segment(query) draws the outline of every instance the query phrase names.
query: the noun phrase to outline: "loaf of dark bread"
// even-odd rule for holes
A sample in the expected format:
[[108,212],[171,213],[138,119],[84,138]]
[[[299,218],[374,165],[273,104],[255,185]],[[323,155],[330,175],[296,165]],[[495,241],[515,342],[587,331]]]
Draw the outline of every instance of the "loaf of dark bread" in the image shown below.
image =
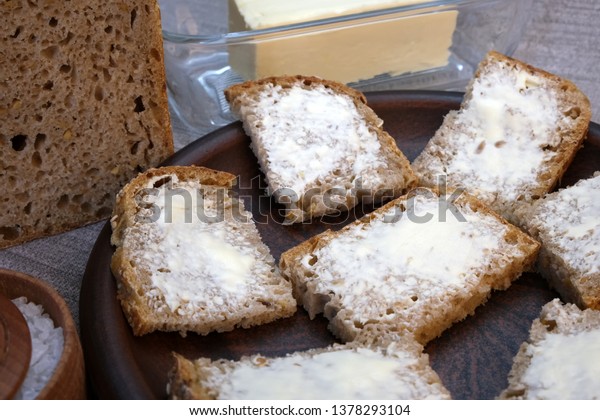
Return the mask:
[[173,152],[164,70],[160,15],[156,0],[117,0],[101,1],[79,0],[62,2],[40,1],[7,1],[0,4],[2,19],[0,27],[0,182],[3,186],[2,211],[0,215],[0,249],[35,238],[57,233],[107,217],[111,214],[115,193],[138,172],[156,165]]

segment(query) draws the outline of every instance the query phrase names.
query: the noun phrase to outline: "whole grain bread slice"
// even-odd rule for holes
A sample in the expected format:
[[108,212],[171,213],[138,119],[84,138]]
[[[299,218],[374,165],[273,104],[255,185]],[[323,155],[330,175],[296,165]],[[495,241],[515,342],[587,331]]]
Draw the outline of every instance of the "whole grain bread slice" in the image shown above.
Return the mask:
[[523,343],[514,359],[513,366],[509,374],[507,389],[500,394],[499,399],[549,399],[558,400],[575,399],[579,400],[590,399],[600,399],[600,371],[598,363],[598,353],[600,349],[600,312],[592,309],[580,310],[575,304],[563,304],[558,298],[543,306],[539,318],[534,321],[531,327],[529,339]]
[[4,199],[0,216],[0,249],[39,237],[53,234],[109,217],[111,213],[114,197],[121,187],[139,172],[156,165],[173,153],[173,148],[164,71],[160,13],[156,0],[106,1],[79,0],[66,2],[8,1],[0,3],[0,52],[0,183],[3,187]]
[[584,140],[591,117],[591,107],[588,99],[572,82],[496,52],[490,52],[479,65],[475,75],[468,87],[460,110],[449,112],[441,126],[412,165],[422,185],[433,186],[446,183],[452,187],[466,189],[510,221],[516,224],[514,213],[524,203],[529,203],[552,190],[568,167]]
[[205,357],[193,361],[176,354],[174,367],[169,374],[168,393],[172,399],[331,399],[411,400],[422,399],[450,399],[450,395],[428,362],[428,357],[415,342],[393,343],[383,347],[361,345],[354,343],[345,345],[335,344],[329,347],[298,352],[279,357],[266,357],[259,354],[243,357],[238,362],[222,359],[213,361]]
[[398,148],[395,141],[383,128],[383,122],[367,104],[363,94],[340,83],[307,76],[281,76],[246,82],[229,87],[224,93],[232,110],[242,121],[245,130],[251,139],[251,145],[268,183],[268,193],[285,206],[285,223],[296,223],[327,214],[337,213],[352,208],[359,202],[377,201],[399,196],[415,184],[416,179],[406,158]]
[[231,189],[236,180],[234,175],[201,167],[164,167],[153,169],[141,174],[124,187],[117,197],[114,214],[111,220],[113,231],[111,242],[116,248],[110,265],[117,282],[117,296],[135,335],[141,335],[154,331],[178,331],[184,336],[189,330],[203,335],[213,331],[224,331],[266,323],[295,313],[297,304],[292,295],[291,284],[280,275],[268,248],[262,241],[250,214],[235,197]]
[[528,206],[524,206],[517,214],[523,226],[542,244],[536,266],[541,275],[548,281],[550,286],[559,292],[564,301],[574,303],[580,307],[600,310],[600,172],[596,172],[591,178],[580,180],[574,185],[550,194]]
[[473,313],[476,307],[485,302],[494,289],[506,289],[522,272],[533,265],[539,247],[538,243],[520,230],[508,223],[475,198],[464,193],[439,194],[426,188],[418,188],[336,232],[327,231],[304,242],[282,254],[279,264],[283,275],[292,281],[296,298],[313,317],[322,312],[329,321],[329,329],[344,342],[397,333],[413,335],[417,341],[424,345],[454,323]]

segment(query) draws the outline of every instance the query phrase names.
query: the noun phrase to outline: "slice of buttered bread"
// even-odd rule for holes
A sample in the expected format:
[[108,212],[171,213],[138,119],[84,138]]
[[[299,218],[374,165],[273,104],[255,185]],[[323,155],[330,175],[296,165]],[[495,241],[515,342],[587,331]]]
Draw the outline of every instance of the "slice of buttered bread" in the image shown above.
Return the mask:
[[281,276],[267,247],[262,241],[250,214],[234,196],[231,189],[236,180],[234,175],[205,168],[204,167],[163,167],[145,172],[132,181],[118,194],[114,214],[111,220],[113,231],[111,242],[116,248],[110,265],[118,285],[118,298],[134,333],[140,335],[156,330],[185,332],[192,331],[201,334],[261,324],[294,314],[296,310],[296,302],[292,296],[291,284]]
[[579,181],[574,185],[550,194],[524,209],[523,213],[517,213],[525,228],[542,243],[537,262],[537,269],[553,288],[557,290],[564,300],[578,305],[582,308],[591,308],[600,310],[600,172],[596,172],[593,177]]
[[294,223],[352,208],[360,201],[370,201],[399,196],[417,182],[406,158],[397,147],[395,141],[382,127],[383,122],[367,105],[363,94],[342,84],[313,77],[296,76],[292,77],[272,77],[231,86],[224,92],[233,112],[242,120],[245,131],[251,137],[251,146],[266,177],[269,194],[286,207],[285,223]]
[[600,311],[588,309],[582,311],[574,304],[563,304],[556,298],[543,307],[539,318],[533,322],[528,341],[522,344],[509,374],[509,386],[500,394],[500,399],[542,399],[561,400],[574,399],[579,400],[600,399],[600,364],[598,360],[600,352]]
[[436,133],[413,163],[413,168],[423,185],[434,186],[445,183],[455,188],[463,188],[475,195],[510,221],[515,222],[514,213],[519,206],[541,197],[552,189],[565,171],[584,140],[591,116],[589,99],[571,82],[495,52],[490,52],[480,64],[474,78],[469,85],[460,110],[450,112]]
[[75,1],[3,1],[0,5],[0,181],[3,197],[0,215],[0,249],[39,237],[58,233],[109,217],[112,211],[114,197],[121,187],[141,171],[157,165],[173,153],[173,147],[164,70],[160,11],[156,0],[105,1],[79,0]]
[[465,194],[440,195],[426,188],[418,188],[336,232],[327,231],[302,243],[281,255],[280,266],[283,275],[293,282],[295,298],[302,303],[312,317],[321,312],[330,320],[329,329],[344,342],[367,336],[385,335],[391,332],[411,333],[422,345],[436,337],[452,324],[473,313],[476,307],[487,300],[493,289],[505,289],[527,268],[533,264],[539,247],[537,242],[499,217],[476,199]]
[[261,399],[276,400],[321,399],[338,400],[353,399],[388,400],[449,399],[450,395],[441,382],[438,376],[429,365],[428,356],[422,352],[422,348],[413,342],[392,343],[385,347],[367,346],[355,344],[345,345],[336,344],[326,348],[293,353],[282,357],[265,357],[260,354],[242,357],[240,361],[220,360],[212,361],[206,357],[192,361],[175,354],[175,366],[170,373],[169,394],[172,399]]

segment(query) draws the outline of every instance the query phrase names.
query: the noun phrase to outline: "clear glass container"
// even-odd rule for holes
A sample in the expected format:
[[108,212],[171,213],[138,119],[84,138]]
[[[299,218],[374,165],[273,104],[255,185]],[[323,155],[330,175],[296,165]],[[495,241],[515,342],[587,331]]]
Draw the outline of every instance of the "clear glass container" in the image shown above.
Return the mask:
[[177,116],[195,132],[205,133],[234,121],[223,93],[226,87],[249,78],[281,74],[300,74],[323,77],[344,82],[361,91],[404,89],[463,90],[477,65],[488,51],[493,50],[509,55],[515,50],[530,16],[532,0],[456,0],[434,1],[294,24],[267,29],[229,32],[229,9],[227,0],[160,0],[164,41],[166,73],[170,104]]

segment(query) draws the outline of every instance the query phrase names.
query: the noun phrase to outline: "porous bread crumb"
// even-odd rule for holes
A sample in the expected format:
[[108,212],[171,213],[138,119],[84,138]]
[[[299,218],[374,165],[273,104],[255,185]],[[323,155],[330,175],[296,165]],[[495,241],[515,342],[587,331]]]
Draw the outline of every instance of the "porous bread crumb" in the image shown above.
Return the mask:
[[73,1],[8,1],[1,2],[0,53],[0,183],[3,187],[2,210],[0,217],[0,249],[35,238],[53,234],[109,217],[117,191],[139,172],[157,165],[173,152],[164,70],[160,14],[156,0],[106,1],[77,0]]

